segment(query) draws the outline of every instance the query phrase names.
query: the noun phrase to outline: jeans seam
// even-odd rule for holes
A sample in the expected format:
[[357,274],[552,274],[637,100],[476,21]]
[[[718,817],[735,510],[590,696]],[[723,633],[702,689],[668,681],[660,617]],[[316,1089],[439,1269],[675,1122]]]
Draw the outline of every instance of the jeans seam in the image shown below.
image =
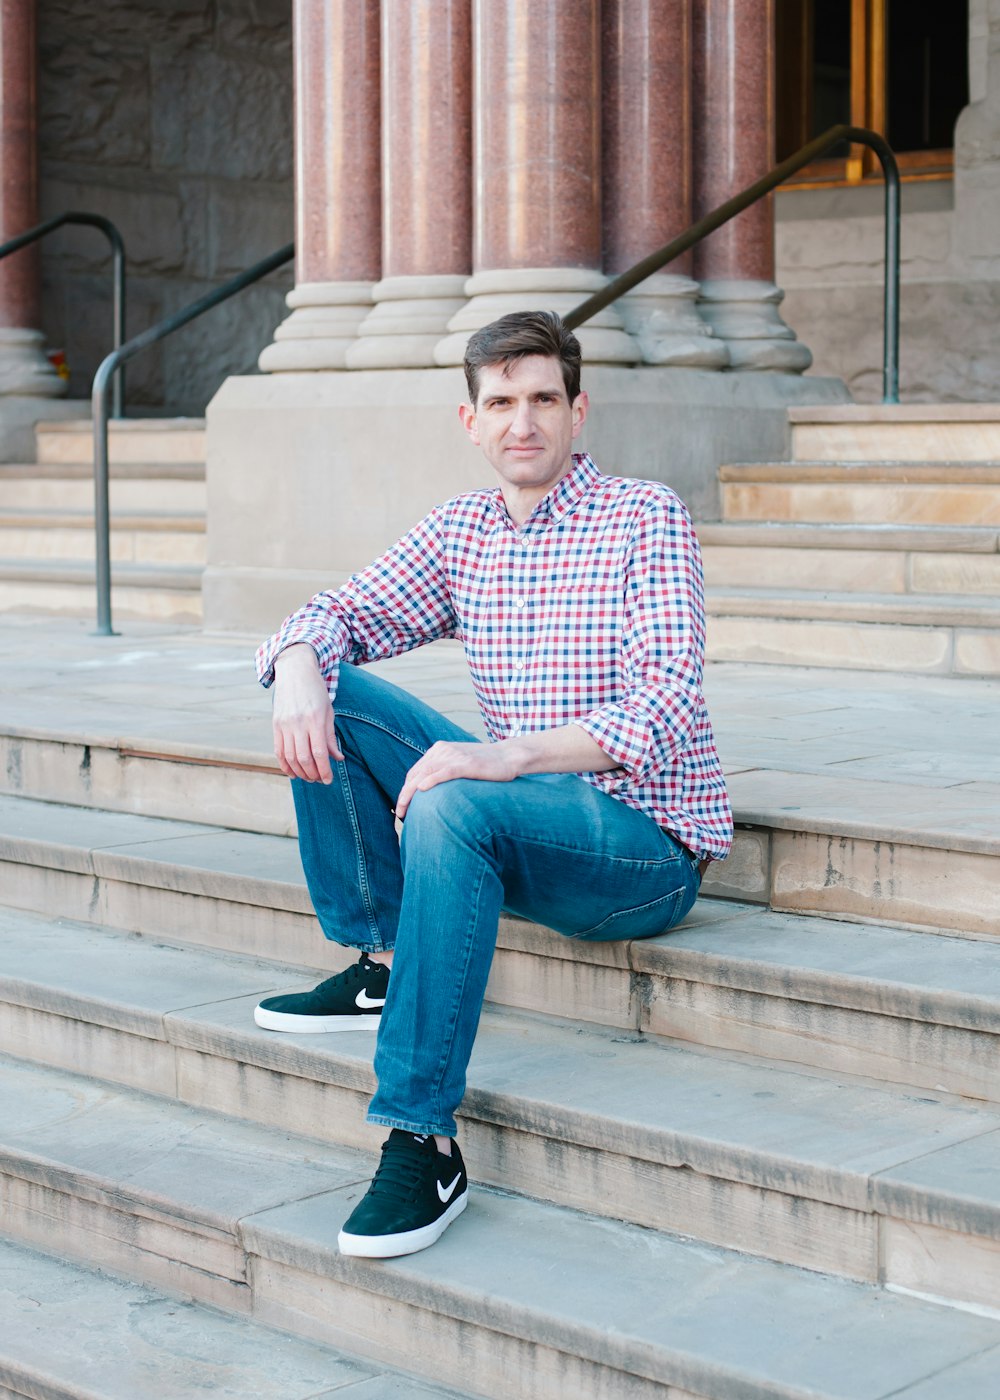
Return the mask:
[[[428,750],[411,738],[368,714],[360,714],[345,708],[339,708],[334,699],[333,708],[336,716],[362,723],[368,724],[386,734],[390,735],[408,748],[421,755]],[[469,741],[476,742],[474,736],[468,735]]]
[[338,774],[353,837],[363,903],[367,918],[370,934],[376,941],[376,947],[362,951],[385,951],[384,941],[376,919],[365,860],[365,854],[357,814],[346,765],[338,765]]
[[462,978],[456,989],[456,996],[449,1013],[449,1026],[442,1038],[442,1052],[430,1096],[435,1108],[437,1119],[441,1120],[441,1099],[442,1085],[453,1049],[458,1020],[458,1012],[463,1001],[469,973],[470,955],[482,887],[487,873],[487,863],[484,856],[478,883],[473,897],[469,902],[469,917],[467,922],[463,950],[463,965]]

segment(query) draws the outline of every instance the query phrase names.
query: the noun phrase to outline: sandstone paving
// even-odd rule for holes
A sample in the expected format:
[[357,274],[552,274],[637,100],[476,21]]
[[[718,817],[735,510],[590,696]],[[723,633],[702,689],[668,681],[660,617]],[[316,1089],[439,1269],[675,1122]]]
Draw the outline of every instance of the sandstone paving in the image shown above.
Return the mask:
[[2,1170],[122,1208],[128,1200],[177,1221],[181,1202],[184,1219],[232,1232],[241,1218],[262,1209],[370,1177],[370,1163],[348,1150],[301,1139],[247,1121],[207,1113],[182,1104],[147,1097],[79,1076],[0,1056],[0,1166]]
[[[704,1049],[652,1042],[528,1016],[486,1011],[470,1067],[465,1112],[523,1130],[558,1135],[663,1162],[684,1160],[710,1172],[751,1177],[769,1186],[789,1187],[860,1209],[868,1205],[871,1177],[892,1166],[1000,1128],[1000,1114],[958,1102],[851,1083]],[[37,916],[4,915],[5,999],[166,1040],[174,1046],[371,1092],[373,1037],[364,1031],[302,1037],[263,1032],[252,1023],[253,1004],[283,973],[252,960],[151,945],[122,934],[52,925]]]
[[719,979],[730,985],[793,993],[800,1002],[812,996],[827,996],[840,1005],[867,1006],[888,1013],[1000,1032],[1000,958],[994,945],[969,939],[944,939],[911,931],[785,915],[760,910],[752,919],[737,905],[727,920],[701,921],[697,904],[692,917],[668,935],[631,944],[630,962],[634,969],[673,976],[695,975],[701,980]]
[[[961,823],[961,801],[967,801],[975,817],[976,795],[953,794],[941,808],[940,790],[997,777],[999,758],[994,733],[1000,685],[987,680],[810,671],[804,668],[718,664],[707,668],[706,691],[726,771],[761,774],[738,785],[737,815],[749,821],[799,798],[810,774],[843,785],[824,790],[842,806],[861,805],[900,828],[902,818],[918,808],[911,787],[923,787],[940,826]],[[158,737],[165,751],[225,753],[236,760],[272,766],[269,698],[255,683],[251,663],[254,639],[214,637],[131,623],[126,637],[92,638],[83,623],[46,621],[46,648],[37,648],[36,625],[24,619],[5,619],[0,631],[0,710],[5,726],[37,734],[62,732],[109,745],[135,740],[152,749]],[[379,672],[429,699],[454,718],[480,732],[461,648],[442,642],[377,666]],[[768,773],[777,774],[776,791],[764,787]],[[895,789],[880,797],[876,789],[888,785]]]
[[103,1400],[199,1400],[333,1400],[426,1400],[456,1393],[385,1374],[383,1369],[311,1342],[174,1297],[4,1241],[0,1243],[0,1385],[13,1395],[98,1395]]
[[[391,1302],[379,1340],[402,1349],[418,1315],[427,1334],[433,1335],[435,1317],[459,1320],[470,1348],[479,1329],[488,1330],[494,1370],[505,1361],[505,1341],[511,1333],[584,1360],[726,1400],[797,1400],[877,1400],[929,1376],[936,1376],[940,1400],[949,1396],[941,1372],[997,1343],[1000,1322],[963,1313],[941,1314],[925,1303],[739,1256],[533,1201],[479,1193],[456,1228],[430,1252],[377,1264],[341,1258],[335,1247],[337,1226],[356,1198],[348,1187],[337,1205],[321,1197],[258,1215],[245,1229],[248,1248],[297,1272],[319,1273],[332,1287],[312,1292],[314,1310],[340,1302],[339,1327],[349,1327],[354,1292],[375,1288]],[[294,1275],[277,1273],[274,1297],[259,1304],[263,1315],[281,1316],[281,1290],[294,1286]],[[310,1294],[302,1286],[294,1302],[307,1308]]]
[[893,1400],[987,1400],[996,1393],[1000,1379],[1000,1349],[991,1347],[968,1360],[948,1369],[944,1374],[929,1378],[899,1392]]
[[100,1023],[148,1037],[162,1038],[162,1018],[167,1012],[255,992],[264,993],[272,987],[276,968],[248,959],[160,945],[136,935],[120,934],[110,936],[104,931],[67,921],[49,921],[17,911],[0,908],[0,938],[3,948],[0,982],[6,1000],[67,1016],[100,1017]]

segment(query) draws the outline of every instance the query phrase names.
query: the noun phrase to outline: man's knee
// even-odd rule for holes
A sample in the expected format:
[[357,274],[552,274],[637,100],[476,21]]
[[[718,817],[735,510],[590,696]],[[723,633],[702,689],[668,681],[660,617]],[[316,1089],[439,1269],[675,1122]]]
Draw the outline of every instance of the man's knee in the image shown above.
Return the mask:
[[404,855],[408,846],[427,844],[433,848],[451,840],[480,845],[489,840],[491,833],[489,813],[492,783],[470,779],[454,779],[414,793],[403,823],[401,842]]

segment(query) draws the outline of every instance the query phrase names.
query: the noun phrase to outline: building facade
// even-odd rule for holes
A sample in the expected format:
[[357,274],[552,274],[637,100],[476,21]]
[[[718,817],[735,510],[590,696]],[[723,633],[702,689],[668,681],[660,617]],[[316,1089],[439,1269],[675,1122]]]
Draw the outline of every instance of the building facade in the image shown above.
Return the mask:
[[[210,567],[206,579],[206,615],[255,626],[314,582],[351,569],[436,499],[469,483],[477,469],[452,420],[463,344],[472,329],[508,309],[532,305],[567,310],[836,119],[876,126],[899,145],[904,169],[902,394],[905,400],[995,399],[1000,391],[1000,352],[993,334],[1000,282],[1000,0],[973,0],[955,16],[909,0],[291,0],[188,0],[171,6],[113,0],[99,11],[79,0],[3,0],[2,27],[3,236],[71,206],[110,215],[129,246],[132,333],[296,236],[295,277],[276,275],[136,362],[129,381],[132,411],[209,412]],[[857,148],[834,152],[583,327],[591,390],[602,402],[587,444],[620,469],[672,480],[700,516],[712,517],[717,462],[781,454],[786,404],[880,396],[882,187]],[[67,387],[47,361],[48,349],[66,352],[70,398],[82,397],[110,338],[106,255],[90,233],[61,231],[38,250],[0,262],[0,420],[14,422],[16,401],[57,406]],[[301,500],[318,504],[304,523]]]

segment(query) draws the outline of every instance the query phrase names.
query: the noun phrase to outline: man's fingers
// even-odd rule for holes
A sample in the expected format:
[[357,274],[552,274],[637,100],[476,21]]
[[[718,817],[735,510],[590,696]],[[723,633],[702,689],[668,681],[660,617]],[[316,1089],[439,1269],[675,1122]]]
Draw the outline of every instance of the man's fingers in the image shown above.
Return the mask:
[[328,706],[326,711],[325,752],[339,761],[343,761],[343,754],[337,742],[333,708]]

